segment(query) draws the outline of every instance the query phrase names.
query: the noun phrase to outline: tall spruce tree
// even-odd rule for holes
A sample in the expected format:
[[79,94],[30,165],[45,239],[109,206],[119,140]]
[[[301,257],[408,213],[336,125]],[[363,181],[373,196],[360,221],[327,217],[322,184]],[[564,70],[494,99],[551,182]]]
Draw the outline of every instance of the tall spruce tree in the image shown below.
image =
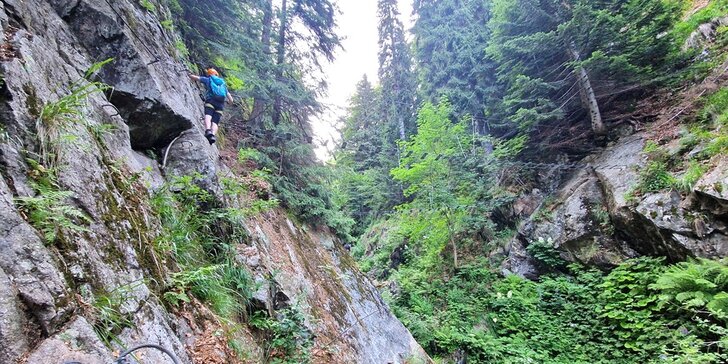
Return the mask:
[[383,146],[381,130],[384,123],[379,107],[381,100],[381,89],[373,87],[365,75],[357,85],[356,91],[351,99],[342,130],[342,142],[336,154],[336,164],[339,174],[339,180],[338,187],[345,200],[339,203],[356,222],[353,231],[354,236],[360,235],[368,227],[370,222],[379,217],[385,211],[392,208],[394,204],[400,201],[399,190],[393,183],[389,175],[390,163],[382,163]]
[[348,116],[344,121],[344,126],[342,130],[342,143],[340,149],[341,155],[337,157],[337,161],[343,160],[349,162],[355,171],[362,171],[368,169],[377,168],[381,166],[377,158],[378,154],[382,152],[378,132],[382,125],[382,120],[378,107],[380,103],[379,90],[374,89],[365,74],[357,84],[356,90],[350,101],[349,107],[347,111]]
[[417,20],[413,28],[415,54],[422,97],[428,101],[435,102],[442,96],[447,96],[451,103],[455,115],[460,116],[470,114],[475,122],[475,129],[483,134],[487,129],[484,114],[484,104],[494,91],[494,62],[486,57],[485,51],[490,35],[487,25],[490,15],[490,0],[474,0],[470,1],[458,0],[416,0],[414,4],[414,10],[417,16]]
[[379,76],[382,89],[382,109],[383,115],[392,125],[386,130],[391,146],[396,139],[404,140],[415,131],[415,107],[416,79],[413,70],[411,52],[405,38],[403,23],[399,20],[399,13],[396,0],[378,0],[379,64]]

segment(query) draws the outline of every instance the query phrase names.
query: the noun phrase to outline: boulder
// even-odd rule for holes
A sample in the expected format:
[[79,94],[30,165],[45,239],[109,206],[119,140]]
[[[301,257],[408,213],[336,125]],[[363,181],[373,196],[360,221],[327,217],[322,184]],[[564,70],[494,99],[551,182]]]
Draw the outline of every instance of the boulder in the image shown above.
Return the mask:
[[28,355],[25,363],[30,364],[64,363],[68,362],[91,363],[112,363],[115,359],[110,351],[97,336],[92,325],[84,317],[78,317],[62,330],[44,341]]

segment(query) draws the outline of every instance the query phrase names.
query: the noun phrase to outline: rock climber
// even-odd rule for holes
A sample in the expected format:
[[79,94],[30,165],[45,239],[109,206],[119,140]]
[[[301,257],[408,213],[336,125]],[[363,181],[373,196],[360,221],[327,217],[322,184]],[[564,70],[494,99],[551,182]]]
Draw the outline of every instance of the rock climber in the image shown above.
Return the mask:
[[214,68],[210,68],[205,71],[206,76],[198,76],[190,73],[189,76],[192,80],[198,81],[204,84],[206,88],[204,111],[205,115],[204,119],[206,131],[205,136],[211,145],[216,142],[216,136],[220,120],[223,114],[225,102],[233,103],[233,99],[231,95],[228,91],[224,80],[220,77],[218,72]]

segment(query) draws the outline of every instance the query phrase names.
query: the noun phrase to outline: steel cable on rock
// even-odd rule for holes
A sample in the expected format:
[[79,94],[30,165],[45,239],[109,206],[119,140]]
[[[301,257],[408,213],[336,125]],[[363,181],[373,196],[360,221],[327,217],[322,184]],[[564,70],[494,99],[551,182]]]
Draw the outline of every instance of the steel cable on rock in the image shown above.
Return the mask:
[[607,169],[619,169],[619,170],[638,166],[638,164],[602,164],[580,163],[553,163],[531,162],[509,161],[501,161],[495,163],[505,166],[513,166],[522,167],[528,169],[543,169],[547,168],[562,169],[585,169],[589,168],[602,170]]
[[[159,345],[153,344],[142,344],[127,350],[120,354],[117,359],[112,363],[117,364],[126,364],[130,363],[127,358],[133,352],[145,348],[150,348],[155,349],[162,352],[168,356],[174,364],[180,364],[179,360],[172,352],[165,348]],[[66,361],[68,362],[63,362],[63,364],[84,364],[77,361]]]

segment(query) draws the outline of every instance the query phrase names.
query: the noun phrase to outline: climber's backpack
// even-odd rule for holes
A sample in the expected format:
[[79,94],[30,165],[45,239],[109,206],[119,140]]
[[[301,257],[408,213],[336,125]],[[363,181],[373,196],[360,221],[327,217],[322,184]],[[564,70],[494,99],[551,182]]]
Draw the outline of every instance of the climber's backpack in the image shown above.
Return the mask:
[[209,79],[210,94],[213,100],[220,102],[224,102],[226,98],[227,94],[227,90],[225,82],[222,78],[215,76],[210,76]]

